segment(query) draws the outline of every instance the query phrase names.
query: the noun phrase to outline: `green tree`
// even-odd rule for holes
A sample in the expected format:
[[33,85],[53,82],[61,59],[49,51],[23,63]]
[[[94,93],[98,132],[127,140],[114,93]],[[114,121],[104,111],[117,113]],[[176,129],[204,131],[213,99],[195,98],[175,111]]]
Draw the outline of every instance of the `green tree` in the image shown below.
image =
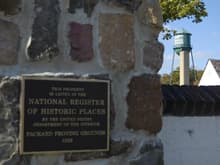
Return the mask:
[[[164,24],[165,25],[171,22],[185,18],[191,19],[193,23],[198,23],[202,22],[202,18],[208,16],[208,14],[206,10],[205,3],[201,0],[160,0],[160,5],[162,9],[162,12]],[[164,28],[164,39],[169,39],[172,37],[172,33],[175,33],[175,30],[171,29]]]
[[193,81],[193,85],[198,85],[200,80],[202,76],[204,71],[202,70],[195,70],[195,75],[196,73],[195,77],[196,75],[196,79],[190,81]]
[[161,84],[170,84],[170,75],[168,74],[165,74],[161,75]]
[[[161,77],[161,84],[179,85],[179,67],[178,67],[170,74],[163,74]],[[191,67],[190,72],[190,85],[198,85],[199,82],[202,76],[203,72],[202,70],[193,70]]]

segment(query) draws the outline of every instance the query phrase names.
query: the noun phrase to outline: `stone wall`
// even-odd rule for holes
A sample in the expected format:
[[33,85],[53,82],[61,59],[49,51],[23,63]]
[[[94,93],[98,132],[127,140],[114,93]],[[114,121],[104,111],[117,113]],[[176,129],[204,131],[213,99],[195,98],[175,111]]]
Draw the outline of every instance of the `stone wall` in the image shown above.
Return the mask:
[[[160,79],[157,73],[162,64],[163,46],[157,39],[162,26],[162,19],[158,0],[46,0],[6,0],[8,1],[0,0],[0,81],[0,121],[1,125],[0,132],[0,164],[7,165],[13,165],[17,164],[32,165],[38,164],[42,165],[69,164],[74,164],[81,165],[85,164],[96,165],[102,164],[109,165],[125,164],[134,165],[163,165],[163,151],[162,144],[156,135],[160,130],[162,126],[161,115],[161,110],[162,106],[161,101]],[[32,155],[24,156],[19,154],[19,108],[20,86],[20,78],[22,74],[36,75],[45,77],[49,76],[66,78],[101,79],[111,79],[111,119],[110,152],[83,153],[73,153],[50,155]]]

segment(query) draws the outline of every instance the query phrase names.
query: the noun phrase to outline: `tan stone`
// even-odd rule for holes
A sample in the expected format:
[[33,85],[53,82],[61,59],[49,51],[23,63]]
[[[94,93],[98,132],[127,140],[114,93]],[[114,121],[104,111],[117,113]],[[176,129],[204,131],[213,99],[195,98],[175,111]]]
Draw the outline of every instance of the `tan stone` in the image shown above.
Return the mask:
[[7,21],[1,20],[0,21],[0,58],[0,64],[3,65],[9,65],[16,64],[17,62],[18,47],[19,37],[19,30],[17,25],[13,23]]
[[128,111],[128,115],[126,123],[126,125],[128,128],[136,130],[143,129],[147,131],[152,134],[155,134],[160,131],[160,130],[162,126],[161,107],[162,103],[162,95],[160,85],[160,77],[157,75],[143,74],[143,75],[135,77],[132,78],[130,83],[129,86],[129,92],[127,97]]
[[145,0],[138,9],[137,11],[137,15],[140,22],[147,25],[148,23],[148,25],[152,25],[157,27],[162,28],[163,22],[163,20],[159,3],[159,1],[157,2],[155,1]]
[[151,69],[156,71],[157,72],[158,72],[162,65],[163,61],[163,54],[164,48],[163,44],[162,44],[159,42],[154,42],[156,43],[150,42],[146,42],[146,44],[143,50],[143,63],[146,67],[150,67]]
[[149,38],[149,34],[146,31],[147,29],[151,31],[151,39],[149,40],[155,40],[157,39],[159,34],[163,28],[163,20],[161,11],[159,3],[159,1],[145,0],[144,0],[140,7],[138,9],[136,13],[141,30],[141,33],[145,36],[147,35]]
[[133,27],[134,21],[134,19],[132,15],[120,14],[101,14],[99,18],[100,42],[100,48],[101,56],[103,63],[106,68],[111,69],[115,71],[127,71],[133,69],[135,64],[134,31]]

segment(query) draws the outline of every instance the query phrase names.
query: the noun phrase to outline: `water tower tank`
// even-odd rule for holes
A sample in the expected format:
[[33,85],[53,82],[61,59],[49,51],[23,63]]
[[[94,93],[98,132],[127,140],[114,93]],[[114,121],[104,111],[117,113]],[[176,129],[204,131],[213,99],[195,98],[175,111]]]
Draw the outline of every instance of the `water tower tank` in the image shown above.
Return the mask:
[[176,33],[174,37],[174,48],[175,52],[179,55],[180,52],[183,51],[191,51],[192,47],[191,46],[191,33],[187,32],[186,30],[182,29],[182,30]]

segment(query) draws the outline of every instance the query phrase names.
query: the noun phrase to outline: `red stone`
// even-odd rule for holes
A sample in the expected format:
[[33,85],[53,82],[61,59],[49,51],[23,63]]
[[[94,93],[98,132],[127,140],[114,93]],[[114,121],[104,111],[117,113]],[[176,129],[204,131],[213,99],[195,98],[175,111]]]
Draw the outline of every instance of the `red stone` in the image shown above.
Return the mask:
[[92,25],[86,24],[81,24],[73,22],[71,22],[70,25],[69,37],[71,49],[70,51],[70,55],[72,59],[79,62],[83,62],[88,61],[92,59],[94,55],[93,51],[92,42],[93,37],[92,36]]
[[162,96],[160,84],[160,77],[157,75],[144,74],[144,75],[133,77],[129,85],[129,92],[127,97],[128,111],[128,115],[126,123],[126,126],[131,129],[138,130],[142,129],[147,131],[152,134],[155,134],[161,130],[162,124],[161,105],[162,107]]

